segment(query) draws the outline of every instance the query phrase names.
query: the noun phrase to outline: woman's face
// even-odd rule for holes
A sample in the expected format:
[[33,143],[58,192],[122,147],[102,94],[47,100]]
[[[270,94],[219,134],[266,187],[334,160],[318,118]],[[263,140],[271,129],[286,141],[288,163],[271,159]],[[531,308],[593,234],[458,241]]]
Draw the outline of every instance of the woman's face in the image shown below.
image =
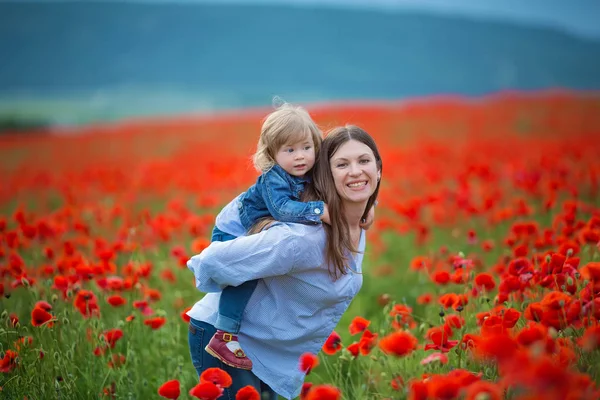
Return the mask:
[[350,140],[341,145],[333,155],[330,160],[330,165],[336,189],[343,201],[356,202],[366,202],[376,189],[378,181],[379,172],[377,166],[376,160],[372,150],[367,145],[355,140]]

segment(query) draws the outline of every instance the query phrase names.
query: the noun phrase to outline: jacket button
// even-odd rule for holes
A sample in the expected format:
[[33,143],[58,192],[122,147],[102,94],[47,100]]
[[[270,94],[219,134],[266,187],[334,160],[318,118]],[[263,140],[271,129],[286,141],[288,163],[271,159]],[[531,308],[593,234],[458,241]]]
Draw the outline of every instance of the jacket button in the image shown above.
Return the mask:
[[318,208],[315,208],[314,210],[315,214],[320,214],[321,212],[322,211]]

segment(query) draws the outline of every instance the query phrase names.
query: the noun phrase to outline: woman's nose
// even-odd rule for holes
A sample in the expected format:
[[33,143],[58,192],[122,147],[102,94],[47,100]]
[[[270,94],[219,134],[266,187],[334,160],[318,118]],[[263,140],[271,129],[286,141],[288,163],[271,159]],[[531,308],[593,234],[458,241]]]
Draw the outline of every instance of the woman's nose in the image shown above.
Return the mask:
[[361,171],[360,166],[356,164],[352,163],[350,165],[350,171],[349,171],[352,176],[360,175]]

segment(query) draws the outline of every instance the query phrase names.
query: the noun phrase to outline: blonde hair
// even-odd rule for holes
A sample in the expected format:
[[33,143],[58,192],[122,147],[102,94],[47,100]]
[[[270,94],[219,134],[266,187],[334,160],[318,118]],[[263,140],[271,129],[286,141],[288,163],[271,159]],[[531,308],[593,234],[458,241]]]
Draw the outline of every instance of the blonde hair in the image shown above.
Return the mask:
[[287,143],[298,141],[310,136],[314,142],[315,150],[315,154],[318,154],[322,140],[322,132],[304,108],[287,103],[283,103],[263,120],[261,131],[256,151],[252,158],[254,166],[258,171],[263,172],[267,171],[275,165],[275,155],[280,148]]

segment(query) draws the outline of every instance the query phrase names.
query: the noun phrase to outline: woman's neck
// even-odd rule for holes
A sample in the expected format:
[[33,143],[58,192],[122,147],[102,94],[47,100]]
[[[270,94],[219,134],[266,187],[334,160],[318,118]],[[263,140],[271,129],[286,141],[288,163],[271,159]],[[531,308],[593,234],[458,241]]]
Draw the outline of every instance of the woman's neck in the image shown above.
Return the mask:
[[348,204],[347,202],[344,206],[346,220],[351,230],[355,230],[360,229],[360,225],[365,209],[367,202],[363,203],[354,203]]

